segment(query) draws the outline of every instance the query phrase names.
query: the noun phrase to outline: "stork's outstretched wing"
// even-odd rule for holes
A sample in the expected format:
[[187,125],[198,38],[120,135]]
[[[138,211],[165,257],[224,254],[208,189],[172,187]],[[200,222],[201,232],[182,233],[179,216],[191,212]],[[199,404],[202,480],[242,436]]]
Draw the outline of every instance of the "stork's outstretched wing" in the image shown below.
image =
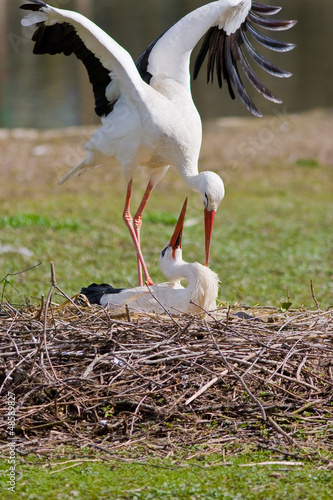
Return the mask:
[[32,39],[35,43],[34,54],[55,54],[62,53],[66,55],[74,54],[85,64],[95,96],[95,111],[99,116],[106,115],[112,110],[113,103],[119,96],[118,88],[112,89],[112,87],[107,88],[113,79],[119,81],[122,87],[122,91],[126,92],[126,88],[132,98],[135,94],[135,90],[139,90],[142,80],[129,53],[95,24],[83,16],[75,12],[54,8],[39,0],[28,0],[32,3],[23,4],[20,8],[32,12],[21,21],[24,26],[36,25],[37,29],[34,33]]
[[277,31],[288,29],[295,25],[297,21],[287,21],[269,18],[280,11],[280,7],[267,6],[256,2],[246,1],[232,2],[225,0],[204,5],[189,14],[176,23],[162,35],[153,41],[137,61],[137,66],[142,77],[149,83],[151,77],[161,72],[186,84],[185,68],[188,71],[190,53],[202,36],[204,36],[201,48],[195,61],[193,76],[195,80],[207,56],[207,82],[212,81],[215,69],[219,86],[225,81],[228,87],[230,95],[234,100],[236,92],[249,111],[256,116],[262,116],[245,89],[238,70],[239,63],[246,77],[256,90],[266,98],[274,102],[281,102],[260,80],[248,62],[247,56],[253,59],[257,64],[268,72],[278,77],[290,77],[291,73],[281,70],[261,56],[250,42],[251,37],[265,47],[275,51],[284,52],[293,49],[296,45],[275,40],[257,30],[254,25],[268,30]]
[[275,31],[287,30],[295,25],[297,21],[290,21],[268,18],[281,10],[280,7],[267,6],[253,1],[251,8],[245,20],[234,33],[227,35],[225,31],[217,26],[211,27],[206,34],[195,62],[193,76],[195,80],[207,55],[207,82],[213,81],[214,69],[221,89],[223,80],[227,83],[230,95],[234,100],[235,90],[249,111],[256,116],[263,116],[253,102],[245,88],[238,71],[238,62],[246,77],[256,90],[267,99],[277,103],[283,102],[278,98],[263,84],[250,65],[246,57],[248,55],[262,68],[267,72],[277,77],[290,77],[291,73],[280,69],[260,55],[250,41],[249,36],[265,47],[274,51],[285,52],[294,49],[294,44],[275,40],[257,30],[253,24],[265,29]]

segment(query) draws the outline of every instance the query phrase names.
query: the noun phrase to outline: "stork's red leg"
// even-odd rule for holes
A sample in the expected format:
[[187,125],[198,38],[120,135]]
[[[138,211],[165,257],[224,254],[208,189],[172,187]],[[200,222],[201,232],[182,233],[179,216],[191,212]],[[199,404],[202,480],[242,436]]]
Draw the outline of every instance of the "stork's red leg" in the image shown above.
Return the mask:
[[[147,284],[152,285],[154,284],[150,277],[142,254],[140,246],[140,242],[137,238],[136,230],[133,224],[133,219],[130,213],[130,200],[131,196],[132,180],[128,183],[125,205],[123,213],[123,218],[127,227],[128,227],[132,239],[137,251],[137,256],[139,276],[139,286],[143,286],[142,274],[141,269],[143,270]],[[142,203],[141,201],[140,208],[141,207]]]
[[[135,215],[133,219],[134,228],[138,244],[141,249],[140,235],[140,232],[142,224],[142,218],[143,212],[145,208],[150,195],[154,187],[151,181],[150,180],[147,186],[147,187],[140,204]],[[140,261],[138,259],[138,270],[140,276],[142,274],[141,265]]]

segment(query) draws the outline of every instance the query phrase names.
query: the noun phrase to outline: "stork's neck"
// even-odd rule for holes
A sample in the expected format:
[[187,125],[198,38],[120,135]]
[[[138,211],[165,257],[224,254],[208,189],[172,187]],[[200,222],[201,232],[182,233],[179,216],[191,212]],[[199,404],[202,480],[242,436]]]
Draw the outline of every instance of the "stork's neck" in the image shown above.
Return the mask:
[[201,182],[201,178],[196,165],[191,165],[189,168],[183,169],[180,172],[184,181],[193,191],[200,192]]
[[[184,291],[189,302],[191,301],[207,311],[214,310],[216,307],[216,301],[218,293],[218,288],[219,278],[213,271],[197,262],[192,263],[188,263],[184,261],[175,263],[175,268],[179,279],[185,279],[188,281],[188,285]],[[203,311],[194,305],[190,308],[189,312],[201,312]]]

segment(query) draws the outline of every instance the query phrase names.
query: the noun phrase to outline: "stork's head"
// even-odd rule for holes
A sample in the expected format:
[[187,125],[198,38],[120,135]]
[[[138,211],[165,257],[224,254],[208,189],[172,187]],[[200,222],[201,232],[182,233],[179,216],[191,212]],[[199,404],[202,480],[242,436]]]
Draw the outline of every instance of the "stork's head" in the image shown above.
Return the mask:
[[165,246],[161,253],[159,261],[160,268],[165,277],[170,281],[178,281],[180,278],[177,273],[177,264],[183,263],[182,256],[182,250],[181,245],[182,241],[183,227],[186,212],[187,202],[187,197],[184,203],[180,214],[173,234],[168,245]]
[[217,209],[225,194],[224,185],[222,180],[218,174],[210,171],[204,171],[199,174],[199,188],[204,206],[205,234],[205,265],[208,266],[212,232],[215,215]]

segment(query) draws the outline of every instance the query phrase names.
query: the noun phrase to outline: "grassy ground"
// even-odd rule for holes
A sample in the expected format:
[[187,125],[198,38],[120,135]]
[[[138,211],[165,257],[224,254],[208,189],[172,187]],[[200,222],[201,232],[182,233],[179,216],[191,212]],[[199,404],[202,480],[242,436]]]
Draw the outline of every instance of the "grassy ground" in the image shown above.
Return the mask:
[[[155,499],[210,500],[214,499],[233,500],[261,500],[265,499],[279,500],[283,498],[290,500],[330,500],[332,491],[332,471],[326,468],[319,469],[310,464],[296,463],[279,459],[275,460],[266,452],[240,454],[237,458],[231,457],[224,461],[222,455],[188,461],[176,460],[149,460],[124,463],[115,460],[107,461],[97,455],[86,455],[78,458],[68,457],[57,458],[25,457],[17,467],[20,478],[17,482],[15,494],[5,490],[6,484],[2,477],[3,492],[2,499],[22,498],[32,500],[66,500],[70,498],[95,500],[120,499],[124,500]],[[4,464],[0,464],[0,472],[5,473],[8,467]]]
[[[331,131],[332,114],[315,112],[299,116],[277,115],[263,120],[243,119],[224,119],[206,125],[200,168],[217,170],[225,180],[226,194],[217,214],[213,237],[211,265],[222,281],[220,299],[229,303],[240,302],[279,305],[289,292],[294,307],[314,307],[309,280],[313,280],[317,299],[324,308],[332,305],[333,183]],[[108,281],[119,287],[136,283],[136,264],[131,241],[121,217],[124,199],[125,184],[118,167],[109,170],[101,168],[58,187],[57,179],[82,158],[81,146],[91,133],[91,129],[73,129],[65,131],[36,132],[4,131],[0,135],[3,180],[0,187],[1,212],[0,217],[0,281],[10,274],[2,283],[5,298],[15,302],[23,301],[21,296],[38,297],[47,290],[49,281],[49,260],[55,261],[58,283],[69,294],[73,294],[92,281]],[[143,251],[153,278],[158,281],[163,280],[157,262],[159,252],[171,235],[175,219],[186,195],[190,197],[183,247],[185,259],[203,261],[203,217],[201,203],[196,193],[190,193],[176,173],[170,171],[153,194],[146,212],[142,234]],[[145,173],[137,175],[133,211],[138,203],[146,181]],[[22,274],[14,274],[40,263],[38,267]]]

